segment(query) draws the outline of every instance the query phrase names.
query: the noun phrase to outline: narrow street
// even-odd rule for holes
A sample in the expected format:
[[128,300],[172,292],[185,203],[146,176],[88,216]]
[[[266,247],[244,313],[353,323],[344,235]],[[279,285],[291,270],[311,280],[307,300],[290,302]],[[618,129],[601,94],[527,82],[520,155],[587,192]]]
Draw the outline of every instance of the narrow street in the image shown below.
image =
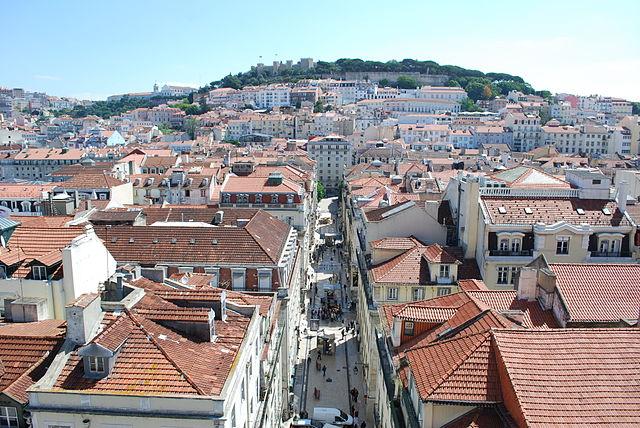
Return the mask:
[[[358,428],[364,416],[362,370],[358,349],[358,327],[355,323],[355,305],[348,294],[344,264],[339,247],[342,241],[342,233],[337,214],[337,198],[327,198],[319,202],[318,209],[316,233],[326,238],[326,242],[321,238],[317,244],[313,266],[314,272],[306,300],[306,310],[302,316],[300,343],[294,391],[294,408],[297,414],[306,411],[311,418],[315,407],[335,407],[353,416],[352,407],[358,411]],[[349,391],[356,388],[359,393],[356,403]],[[367,427],[374,427],[372,421],[366,420]],[[335,237],[335,242],[330,242]]]

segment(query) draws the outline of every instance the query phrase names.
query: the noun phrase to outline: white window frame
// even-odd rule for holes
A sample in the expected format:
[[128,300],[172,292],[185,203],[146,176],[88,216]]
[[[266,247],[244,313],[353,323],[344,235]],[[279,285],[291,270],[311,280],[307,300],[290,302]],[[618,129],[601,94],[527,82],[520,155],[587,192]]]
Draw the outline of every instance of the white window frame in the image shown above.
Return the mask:
[[398,295],[399,291],[397,287],[388,287],[387,290],[387,300],[398,300]]
[[566,236],[560,236],[556,238],[556,255],[567,255],[569,254],[570,244],[570,237]]
[[[5,406],[0,406],[0,423],[4,424],[8,427],[20,427],[19,421],[17,409],[18,408]],[[15,424],[11,424],[12,421],[15,421]]]
[[88,365],[90,373],[95,373],[102,374],[106,372],[106,358],[102,357],[88,356]]
[[[258,269],[257,271],[258,283],[258,290],[263,291],[268,291],[272,290],[272,270],[270,269]],[[261,284],[261,276],[262,278],[267,277],[268,279],[268,286],[264,288]]]
[[415,334],[415,323],[412,321],[404,321],[403,330],[403,335],[408,336],[414,336]]
[[498,250],[501,251],[508,251],[509,249],[509,239],[507,238],[501,238],[499,241]]
[[421,300],[425,299],[424,298],[424,288],[419,287],[412,289],[412,297],[414,301]]
[[450,278],[451,273],[451,269],[449,264],[440,264],[439,271],[439,277],[442,278]]
[[509,283],[509,279],[510,267],[508,266],[498,266],[497,269],[497,279],[496,283],[502,285],[510,284]]
[[443,296],[451,294],[451,287],[438,287],[437,290],[437,296]]
[[[232,290],[245,290],[246,288],[246,269],[244,268],[235,268],[231,269],[231,286]],[[242,276],[242,287],[236,286],[235,275],[237,274],[241,274]]]
[[47,280],[47,270],[46,266],[39,265],[36,265],[32,266],[32,278],[35,280]]

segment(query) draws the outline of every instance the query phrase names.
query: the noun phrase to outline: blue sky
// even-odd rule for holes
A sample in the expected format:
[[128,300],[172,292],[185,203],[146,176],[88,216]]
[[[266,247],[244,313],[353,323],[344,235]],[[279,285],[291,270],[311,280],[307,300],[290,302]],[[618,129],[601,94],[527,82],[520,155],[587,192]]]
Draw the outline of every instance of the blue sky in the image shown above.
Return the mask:
[[148,1],[138,0],[80,1],[0,0],[4,40],[0,55],[0,86],[17,87],[60,95],[99,99],[115,93],[150,90],[155,81],[201,85],[233,72],[245,71],[261,57],[263,62],[304,57],[327,60],[349,57],[377,60],[412,58],[520,75],[537,88],[581,94],[597,93],[640,100],[640,0],[600,1],[457,1],[405,0],[400,2],[347,0],[289,1],[268,0],[220,1]]

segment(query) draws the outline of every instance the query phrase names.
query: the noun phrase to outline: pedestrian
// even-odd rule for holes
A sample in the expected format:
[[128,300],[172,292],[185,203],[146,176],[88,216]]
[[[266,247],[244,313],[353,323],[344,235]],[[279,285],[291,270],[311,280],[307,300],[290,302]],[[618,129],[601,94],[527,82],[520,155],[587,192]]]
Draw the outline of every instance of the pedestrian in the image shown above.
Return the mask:
[[327,371],[326,365],[323,365],[322,367],[323,377],[327,376],[326,375],[326,369]]
[[358,367],[354,365],[353,371],[355,376],[356,375],[358,374]]
[[355,416],[356,412],[355,406],[352,404],[350,408],[351,410],[351,414]]
[[360,426],[360,428],[366,428],[366,422],[363,420]]
[[355,389],[354,387],[354,402],[356,402],[357,404],[359,392],[356,387]]
[[353,416],[356,417],[358,417],[359,413],[359,412],[356,408],[353,412]]

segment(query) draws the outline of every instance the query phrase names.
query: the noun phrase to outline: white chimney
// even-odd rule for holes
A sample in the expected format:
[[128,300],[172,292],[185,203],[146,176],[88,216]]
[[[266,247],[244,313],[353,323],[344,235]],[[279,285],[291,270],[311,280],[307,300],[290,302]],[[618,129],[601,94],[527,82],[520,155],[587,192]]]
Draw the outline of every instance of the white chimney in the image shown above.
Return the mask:
[[626,207],[628,195],[628,185],[627,181],[623,180],[618,185],[617,200],[618,208],[623,214],[626,210]]
[[400,318],[394,317],[393,320],[392,332],[391,336],[391,340],[394,347],[399,347],[401,343],[402,320]]
[[517,299],[522,300],[532,301],[536,300],[537,278],[537,269],[529,267],[522,267],[519,271],[519,273],[516,285],[517,293]]

